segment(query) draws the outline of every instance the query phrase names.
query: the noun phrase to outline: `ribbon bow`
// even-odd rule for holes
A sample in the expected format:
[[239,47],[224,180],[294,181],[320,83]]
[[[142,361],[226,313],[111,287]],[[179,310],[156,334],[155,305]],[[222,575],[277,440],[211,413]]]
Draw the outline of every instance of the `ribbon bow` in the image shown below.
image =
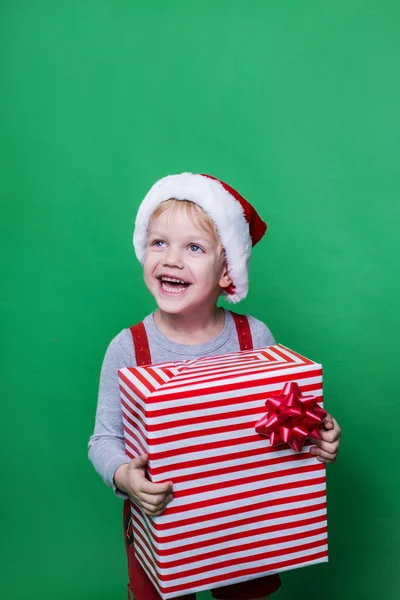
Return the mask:
[[307,437],[320,438],[319,428],[323,419],[327,416],[327,412],[318,405],[316,397],[312,395],[306,396],[302,394],[297,382],[287,382],[279,395],[268,395],[266,403],[267,413],[255,425],[256,432],[270,438],[271,446],[276,446],[285,442],[296,452],[301,452]]

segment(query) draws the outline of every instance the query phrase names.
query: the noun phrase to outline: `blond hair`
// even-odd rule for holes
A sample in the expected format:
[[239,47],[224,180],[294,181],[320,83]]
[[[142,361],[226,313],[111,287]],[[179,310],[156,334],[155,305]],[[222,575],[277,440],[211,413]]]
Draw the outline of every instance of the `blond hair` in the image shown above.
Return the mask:
[[171,198],[160,203],[153,212],[150,218],[150,222],[153,218],[157,218],[168,211],[173,215],[179,210],[183,210],[186,216],[192,221],[196,223],[206,231],[211,233],[218,247],[221,257],[225,258],[225,252],[221,242],[217,228],[214,222],[203,208],[197,204],[189,200],[178,200],[174,198]]

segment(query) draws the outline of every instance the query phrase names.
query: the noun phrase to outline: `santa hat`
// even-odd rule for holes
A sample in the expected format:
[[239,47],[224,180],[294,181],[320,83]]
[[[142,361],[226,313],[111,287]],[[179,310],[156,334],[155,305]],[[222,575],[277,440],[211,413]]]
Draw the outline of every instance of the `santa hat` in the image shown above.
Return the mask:
[[168,176],[155,183],[145,197],[140,206],[136,218],[133,242],[137,258],[143,266],[145,259],[149,221],[154,210],[164,201],[172,198],[179,200],[189,200],[198,205],[207,213],[216,226],[226,256],[228,272],[233,283],[226,291],[227,300],[234,303],[238,302],[246,297],[248,289],[248,270],[252,247],[262,238],[266,231],[267,225],[259,216],[253,207],[235,190],[227,184],[209,175],[201,174],[184,173]]

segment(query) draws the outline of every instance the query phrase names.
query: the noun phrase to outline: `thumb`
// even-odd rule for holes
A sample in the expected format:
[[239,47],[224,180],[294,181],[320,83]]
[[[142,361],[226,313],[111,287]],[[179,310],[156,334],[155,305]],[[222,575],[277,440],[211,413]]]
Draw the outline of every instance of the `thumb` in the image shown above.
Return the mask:
[[131,468],[139,469],[141,468],[145,468],[148,463],[149,459],[149,458],[148,454],[144,454],[132,460],[130,464]]
[[323,421],[323,426],[325,430],[328,430],[333,428],[334,427],[332,415],[328,414]]

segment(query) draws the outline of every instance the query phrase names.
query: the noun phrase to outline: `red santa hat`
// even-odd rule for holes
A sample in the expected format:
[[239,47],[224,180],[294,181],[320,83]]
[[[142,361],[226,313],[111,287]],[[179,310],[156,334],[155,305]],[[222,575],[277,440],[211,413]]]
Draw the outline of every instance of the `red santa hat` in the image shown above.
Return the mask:
[[201,174],[184,173],[165,177],[155,183],[145,197],[140,206],[136,218],[133,242],[137,258],[143,266],[145,259],[149,221],[155,209],[164,201],[173,198],[179,200],[189,200],[199,205],[209,216],[216,226],[226,256],[228,272],[233,283],[226,291],[227,300],[234,303],[238,302],[246,297],[248,290],[248,269],[252,248],[265,234],[267,226],[250,203],[245,200],[237,191],[227,184],[209,175]]

